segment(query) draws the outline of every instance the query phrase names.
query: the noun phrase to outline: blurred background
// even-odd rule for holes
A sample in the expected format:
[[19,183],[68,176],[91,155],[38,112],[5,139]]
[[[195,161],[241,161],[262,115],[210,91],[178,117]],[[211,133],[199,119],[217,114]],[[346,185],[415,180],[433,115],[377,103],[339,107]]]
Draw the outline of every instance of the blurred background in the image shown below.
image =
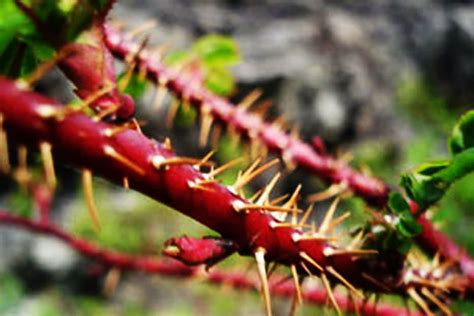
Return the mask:
[[[446,141],[456,119],[474,104],[474,2],[465,0],[428,0],[406,1],[389,0],[343,1],[293,0],[256,1],[124,0],[117,4],[111,17],[125,23],[128,30],[154,18],[159,23],[151,32],[151,43],[169,45],[170,52],[189,49],[200,36],[212,33],[229,35],[238,44],[242,61],[231,69],[236,86],[230,95],[237,102],[255,88],[262,88],[265,98],[274,102],[270,117],[282,114],[291,123],[300,126],[302,138],[308,141],[318,134],[325,140],[331,153],[342,156],[350,152],[353,166],[372,172],[395,188],[402,172],[423,162],[448,156]],[[258,295],[205,285],[196,280],[185,281],[139,273],[124,273],[116,290],[111,293],[104,292],[105,272],[98,276],[90,273],[92,264],[57,241],[11,228],[0,227],[0,315],[260,315],[262,311]],[[200,236],[213,233],[194,222],[136,193],[126,192],[98,179],[95,184],[95,193],[103,229],[97,234],[87,213],[76,171],[63,167],[58,170],[60,177],[60,188],[54,203],[53,214],[56,221],[74,233],[110,248],[135,254],[158,254],[165,239],[183,234]],[[437,226],[450,235],[474,255],[474,236],[471,228],[474,223],[474,174],[456,183],[431,214]],[[154,90],[150,88],[140,102],[139,118],[147,121],[146,132],[161,140],[170,135],[177,153],[190,156],[202,156],[207,150],[197,148],[197,128],[192,113],[179,113],[171,130],[164,127],[165,111],[157,112],[151,105]],[[31,206],[9,179],[0,178],[0,206],[30,212]],[[303,193],[308,195],[324,188],[319,181],[297,170],[285,177],[279,187],[280,192],[289,192],[299,183],[303,183]],[[68,87],[61,76],[53,72],[39,87],[61,100],[69,99]],[[242,147],[234,148],[223,138],[217,158],[221,163],[241,154]],[[232,258],[222,263],[221,268],[246,270],[251,262],[248,258]],[[341,209],[354,209],[354,221],[362,219],[363,202],[351,197]],[[275,315],[287,315],[290,302],[276,299]],[[474,314],[474,305],[459,302],[454,305],[464,315]],[[320,314],[321,310],[307,305],[300,315]],[[231,181],[235,175],[229,174],[224,181]]]

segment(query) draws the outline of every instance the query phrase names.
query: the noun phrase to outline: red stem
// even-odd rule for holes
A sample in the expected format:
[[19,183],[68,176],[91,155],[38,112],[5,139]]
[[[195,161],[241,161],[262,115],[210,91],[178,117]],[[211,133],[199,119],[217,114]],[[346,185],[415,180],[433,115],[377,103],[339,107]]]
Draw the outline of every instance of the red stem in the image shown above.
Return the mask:
[[[258,284],[244,273],[220,271],[215,269],[203,275],[202,269],[189,267],[177,261],[161,259],[155,257],[133,256],[116,252],[101,248],[89,241],[74,237],[60,228],[48,222],[40,222],[17,216],[0,209],[0,225],[12,225],[23,228],[29,231],[58,238],[82,255],[105,266],[128,270],[142,271],[148,273],[185,278],[205,276],[207,283],[231,286],[235,288],[254,291],[258,289]],[[357,302],[360,313],[381,316],[387,316],[408,315],[405,309],[400,308],[380,303],[376,306],[370,303]],[[270,288],[272,294],[280,297],[289,298],[293,297],[295,289],[291,282],[273,282]],[[304,290],[303,295],[305,301],[320,305],[326,305],[327,297],[325,290],[318,288]],[[347,312],[355,312],[353,303],[344,296],[336,293],[340,307]],[[422,315],[418,312],[411,312],[409,315],[415,316]],[[275,276],[272,280],[279,280],[283,278]]]
[[[333,183],[345,182],[354,193],[364,198],[368,202],[379,207],[386,207],[388,192],[388,186],[378,180],[367,176],[360,173],[341,162],[333,159],[317,146],[311,146],[296,138],[284,132],[275,126],[264,122],[259,116],[246,112],[227,100],[214,95],[198,85],[191,85],[179,73],[167,67],[145,50],[137,57],[139,68],[147,70],[148,78],[156,83],[163,84],[177,97],[189,100],[192,105],[199,109],[206,108],[215,120],[225,125],[234,127],[237,132],[250,139],[259,139],[270,149],[316,175]],[[418,236],[417,242],[431,252],[439,252],[444,258],[459,260],[462,272],[474,281],[473,259],[467,254],[454,242],[442,233],[434,229],[431,223],[425,219],[420,218],[420,222],[427,231]],[[106,43],[113,54],[122,59],[138,45],[113,28],[107,26],[105,29]],[[436,238],[432,237],[435,231]]]
[[[130,187],[168,205],[200,222],[236,243],[240,254],[253,255],[257,250],[265,252],[265,259],[268,263],[273,261],[286,265],[294,265],[303,271],[302,261],[311,268],[313,274],[320,275],[319,265],[325,273],[329,266],[355,286],[374,291],[404,294],[407,287],[418,287],[414,284],[402,282],[402,265],[393,265],[394,258],[373,255],[366,257],[355,256],[349,252],[333,254],[341,249],[327,241],[326,236],[316,236],[301,229],[284,226],[274,226],[281,222],[262,207],[256,210],[248,211],[241,210],[249,205],[248,201],[217,182],[212,182],[197,187],[195,184],[208,179],[209,175],[202,174],[194,166],[184,163],[167,166],[166,161],[179,159],[170,149],[148,138],[136,130],[122,130],[115,134],[111,132],[117,126],[91,119],[87,116],[64,107],[52,100],[41,95],[19,89],[15,83],[9,80],[0,78],[0,112],[3,116],[7,136],[36,149],[39,142],[49,142],[52,146],[55,156],[80,168],[87,169],[117,184],[122,184],[124,177],[128,179]],[[379,282],[368,282],[363,273],[368,273]],[[308,257],[318,265],[313,264],[303,257]]]
[[[388,187],[379,180],[362,174],[356,171],[343,162],[335,160],[330,156],[317,152],[312,146],[305,143],[299,139],[291,136],[272,124],[265,123],[258,115],[252,114],[240,109],[225,99],[214,95],[197,85],[190,84],[189,79],[180,76],[179,72],[169,68],[160,62],[147,51],[143,49],[137,58],[138,69],[146,69],[148,78],[156,83],[163,84],[179,98],[187,100],[198,109],[207,111],[217,121],[229,127],[233,126],[238,133],[248,138],[261,141],[267,148],[277,153],[290,163],[295,163],[332,183],[346,183],[351,190],[373,204],[380,206],[386,204]],[[137,44],[126,38],[119,32],[106,25],[105,32],[106,43],[113,54],[123,59],[136,48]]]

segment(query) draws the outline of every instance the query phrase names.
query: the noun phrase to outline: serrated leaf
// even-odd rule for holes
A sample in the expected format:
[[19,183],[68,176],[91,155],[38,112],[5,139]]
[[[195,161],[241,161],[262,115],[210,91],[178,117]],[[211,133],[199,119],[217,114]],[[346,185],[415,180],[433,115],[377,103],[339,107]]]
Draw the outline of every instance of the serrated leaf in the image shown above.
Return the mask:
[[467,149],[474,147],[474,110],[471,110],[462,116],[458,123],[456,125],[453,130],[452,135],[449,141],[449,146],[450,150],[453,155],[461,152]]
[[408,204],[401,194],[397,192],[394,192],[390,194],[388,204],[389,208],[394,212],[398,214],[410,209]]
[[206,66],[211,68],[216,67],[221,67],[234,65],[241,61],[237,43],[230,37],[221,35],[211,34],[198,39],[192,47],[192,52],[198,56]]
[[223,96],[228,96],[234,91],[235,87],[235,81],[233,76],[231,72],[224,68],[215,68],[208,71],[206,78],[206,85],[208,89],[217,94]]

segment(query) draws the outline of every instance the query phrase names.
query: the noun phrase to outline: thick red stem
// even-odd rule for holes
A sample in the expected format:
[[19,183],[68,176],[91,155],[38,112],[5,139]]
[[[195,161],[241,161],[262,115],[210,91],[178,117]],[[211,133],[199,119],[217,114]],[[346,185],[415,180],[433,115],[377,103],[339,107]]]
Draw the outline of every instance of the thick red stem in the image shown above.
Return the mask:
[[[148,138],[136,130],[125,130],[118,133],[112,133],[116,126],[95,120],[81,113],[75,112],[39,94],[22,90],[12,81],[0,78],[0,110],[8,136],[35,149],[40,142],[48,142],[52,145],[54,156],[80,168],[89,169],[94,173],[118,184],[122,184],[124,177],[128,179],[130,187],[168,205],[200,222],[236,243],[241,254],[252,255],[257,250],[265,252],[265,258],[267,262],[275,261],[286,265],[294,264],[301,269],[303,260],[316,276],[322,271],[302,257],[308,257],[323,269],[331,267],[355,286],[381,292],[404,293],[407,286],[414,286],[399,281],[402,276],[400,269],[387,269],[387,264],[382,256],[357,257],[348,252],[337,253],[338,247],[328,242],[325,235],[320,237],[289,226],[278,226],[279,222],[271,213],[265,211],[265,206],[257,210],[245,211],[248,201],[217,182],[209,182],[196,186],[201,181],[208,181],[208,176],[199,172],[196,168],[184,162],[180,164],[179,159],[170,149]],[[371,283],[363,276],[368,270],[379,283]],[[168,165],[168,161],[176,162]]]
[[[207,273],[203,273],[202,269],[189,267],[177,261],[161,259],[156,257],[149,257],[133,256],[116,252],[101,248],[88,241],[73,236],[53,224],[46,222],[40,222],[17,216],[0,209],[0,225],[13,225],[34,232],[58,238],[82,255],[94,261],[107,267],[138,271],[149,273],[185,278],[204,276],[206,281],[212,284],[231,286],[237,289],[250,290],[254,291],[258,289],[258,284],[244,273],[219,271],[214,269]],[[379,316],[389,316],[408,315],[405,309],[380,303],[376,306],[370,303],[363,304],[359,300],[358,308],[361,313]],[[302,290],[305,301],[324,306],[327,302],[327,295],[324,289],[318,288]],[[272,294],[280,297],[289,298],[293,297],[295,290],[293,284],[288,282],[272,282],[270,289]],[[335,293],[341,309],[351,313],[355,311],[354,304],[341,294]],[[422,313],[412,311],[409,315],[416,316]],[[279,280],[284,277],[275,276],[272,280]]]

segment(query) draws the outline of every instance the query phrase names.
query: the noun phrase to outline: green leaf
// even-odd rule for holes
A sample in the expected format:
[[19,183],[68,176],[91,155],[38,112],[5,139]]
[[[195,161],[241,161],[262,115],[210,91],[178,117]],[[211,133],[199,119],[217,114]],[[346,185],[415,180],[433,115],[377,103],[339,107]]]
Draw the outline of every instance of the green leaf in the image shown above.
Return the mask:
[[192,55],[190,52],[183,50],[176,50],[176,51],[168,53],[165,57],[164,59],[164,63],[168,65],[177,65],[188,62],[192,57]]
[[233,65],[239,63],[241,59],[240,56],[237,43],[231,38],[226,36],[220,35],[212,34],[203,37],[196,41],[192,48],[192,52],[198,56],[207,67],[221,67]]
[[208,89],[217,94],[223,96],[227,96],[231,94],[234,90],[236,85],[234,78],[231,72],[224,68],[214,68],[208,71],[206,78],[206,85]]
[[462,116],[458,123],[456,125],[453,130],[452,135],[449,141],[449,146],[450,150],[453,155],[461,152],[467,149],[474,147],[474,110],[471,110]]
[[422,226],[418,224],[409,211],[407,209],[407,211],[403,213],[400,217],[398,222],[395,227],[396,227],[397,232],[399,232],[402,236],[407,238],[411,238],[417,235],[422,232]]
[[9,201],[9,205],[11,208],[17,215],[28,218],[31,218],[33,214],[33,203],[31,199],[27,194],[20,191],[17,191],[11,195]]
[[408,204],[401,194],[397,192],[394,192],[390,194],[388,204],[389,208],[394,212],[398,214],[410,209]]
[[[139,99],[143,96],[146,90],[148,85],[148,81],[145,79],[140,79],[138,74],[133,74],[124,90],[122,92],[126,94],[129,94],[134,100],[138,100]],[[125,73],[123,73],[119,75],[118,82],[118,86],[121,87],[121,82],[126,79],[125,78]]]

